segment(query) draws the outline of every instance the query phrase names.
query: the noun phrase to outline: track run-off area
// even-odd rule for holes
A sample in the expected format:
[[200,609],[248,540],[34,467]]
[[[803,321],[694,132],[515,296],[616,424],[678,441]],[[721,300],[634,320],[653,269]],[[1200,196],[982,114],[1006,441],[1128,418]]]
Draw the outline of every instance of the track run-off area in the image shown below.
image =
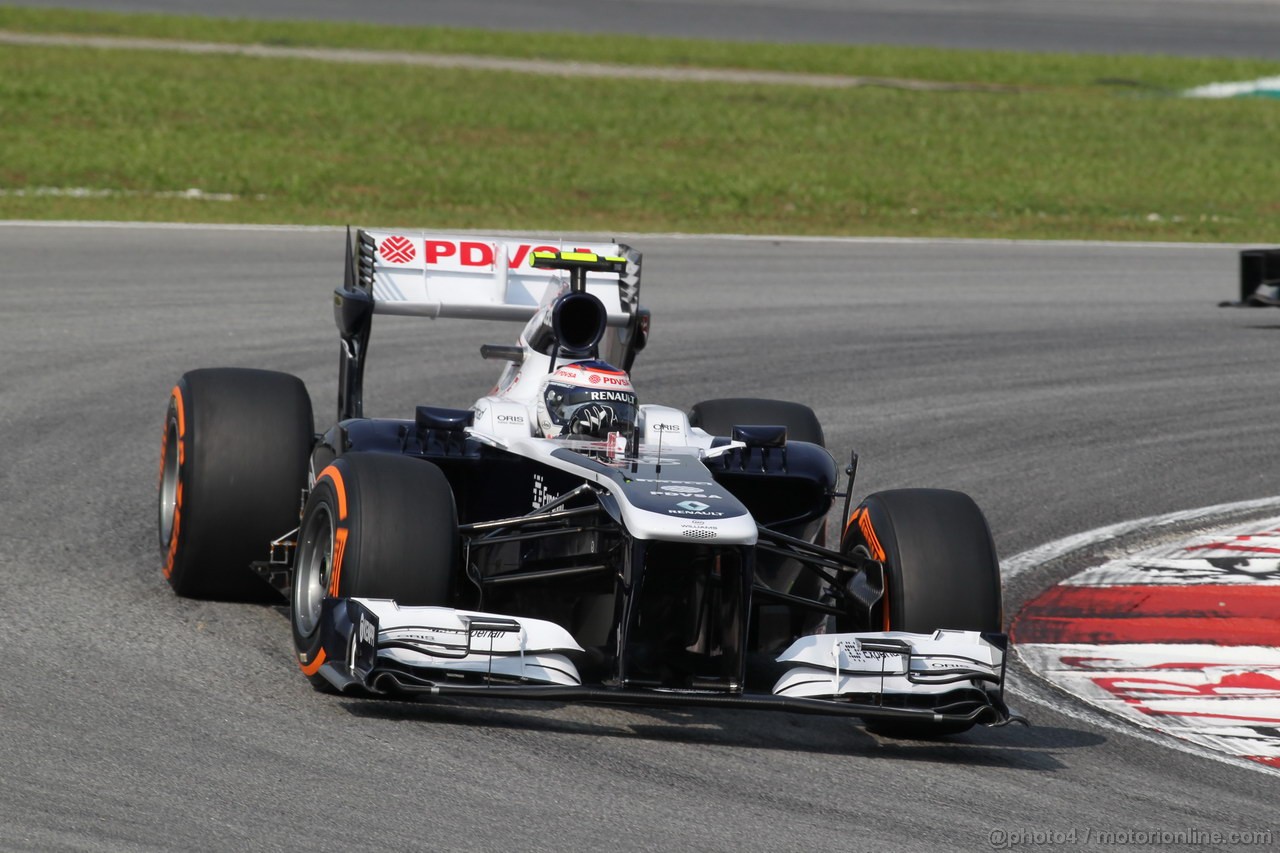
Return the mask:
[[[408,703],[352,700],[314,694],[293,664],[288,625],[279,608],[176,599],[159,573],[155,493],[162,416],[170,388],[181,372],[203,366],[254,366],[294,372],[306,382],[322,429],[334,420],[338,356],[330,293],[342,280],[341,229],[0,223],[0,324],[7,360],[0,403],[7,547],[0,553],[4,791],[0,804],[0,849],[328,849],[351,846],[423,849],[987,850],[1012,838],[1181,832],[1160,849],[1229,849],[1276,828],[1274,771],[1262,762],[1216,754],[1098,710],[1015,665],[1009,699],[1033,726],[984,729],[933,742],[878,738],[843,720],[721,710],[673,711],[487,701]],[[756,395],[792,399],[814,406],[838,460],[855,448],[861,457],[855,495],[902,486],[941,486],[970,492],[988,517],[1004,567],[1006,623],[1058,582],[1145,549],[1231,529],[1265,533],[1280,512],[1274,443],[1280,312],[1214,308],[1235,293],[1239,246],[658,236],[613,235],[646,253],[641,301],[653,311],[653,334],[632,375],[642,401],[685,407],[708,397]],[[515,325],[380,318],[375,321],[366,396],[369,415],[399,415],[422,403],[465,407],[489,388],[496,371],[479,357],[479,344],[510,342]]]

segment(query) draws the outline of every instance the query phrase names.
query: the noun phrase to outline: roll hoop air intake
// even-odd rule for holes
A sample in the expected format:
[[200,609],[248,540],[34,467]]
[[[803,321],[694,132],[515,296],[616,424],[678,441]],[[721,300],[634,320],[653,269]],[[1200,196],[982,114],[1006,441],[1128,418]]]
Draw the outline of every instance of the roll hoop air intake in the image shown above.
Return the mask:
[[575,358],[594,357],[607,326],[607,310],[599,299],[586,291],[586,274],[592,271],[620,274],[626,271],[626,258],[605,256],[584,252],[565,252],[541,251],[533,253],[530,262],[533,267],[547,269],[562,269],[570,271],[570,290],[556,299],[541,329],[530,342],[534,349],[546,352],[549,344],[554,344],[556,354]]

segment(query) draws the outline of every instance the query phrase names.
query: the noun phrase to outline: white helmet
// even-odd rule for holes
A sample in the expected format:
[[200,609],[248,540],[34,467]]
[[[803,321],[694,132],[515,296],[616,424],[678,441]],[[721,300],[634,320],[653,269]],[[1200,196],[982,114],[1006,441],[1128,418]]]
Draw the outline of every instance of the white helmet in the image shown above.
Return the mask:
[[538,397],[537,410],[539,427],[544,437],[573,436],[605,440],[611,432],[629,436],[637,422],[637,397],[627,374],[602,361],[591,360],[566,364],[549,374]]

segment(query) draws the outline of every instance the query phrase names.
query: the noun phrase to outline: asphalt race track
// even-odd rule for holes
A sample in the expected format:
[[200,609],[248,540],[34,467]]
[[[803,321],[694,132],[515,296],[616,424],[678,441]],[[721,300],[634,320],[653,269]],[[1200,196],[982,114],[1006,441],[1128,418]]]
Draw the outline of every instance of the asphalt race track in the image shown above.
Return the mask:
[[8,0],[12,5],[271,19],[348,20],[397,25],[430,25],[525,31],[560,31],[802,43],[891,44],[1034,51],[1162,54],[1280,58],[1280,0],[536,0],[366,0],[358,4],[340,0],[194,0]]
[[[155,531],[155,485],[162,414],[170,387],[184,369],[218,365],[260,366],[298,373],[312,392],[320,428],[333,419],[338,354],[328,294],[340,280],[343,237],[336,231],[0,226],[4,545],[0,552],[0,850],[714,850],[739,851],[988,850],[993,832],[1275,831],[1276,776],[1205,759],[1078,718],[1065,700],[1058,711],[1012,696],[1034,727],[980,730],[939,742],[880,740],[844,720],[729,711],[657,711],[474,701],[418,704],[348,700],[315,694],[293,664],[287,620],[277,608],[178,600],[162,580]],[[653,337],[633,376],[643,400],[686,406],[708,396],[773,395],[812,403],[839,454],[854,446],[863,455],[857,494],[903,485],[963,488],[985,508],[1002,557],[1109,522],[1276,494],[1280,312],[1216,309],[1236,288],[1234,248],[922,242],[758,241],[632,237],[646,255],[644,302],[654,310]],[[464,406],[488,388],[496,370],[478,357],[479,343],[512,339],[515,326],[378,318],[369,369],[368,414],[406,414],[416,402]],[[1008,612],[1028,594],[1023,583],[1009,591]]]

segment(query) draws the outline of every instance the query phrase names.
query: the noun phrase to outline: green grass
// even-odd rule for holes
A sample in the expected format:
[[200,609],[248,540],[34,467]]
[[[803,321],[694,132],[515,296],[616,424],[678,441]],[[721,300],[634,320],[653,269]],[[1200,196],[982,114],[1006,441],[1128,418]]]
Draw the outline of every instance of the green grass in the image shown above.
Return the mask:
[[[0,191],[0,218],[68,218],[299,223],[616,232],[653,231],[1255,241],[1280,241],[1274,140],[1280,132],[1280,104],[1274,100],[1190,101],[1155,94],[1159,90],[1221,80],[1280,74],[1278,63],[1131,57],[1046,56],[914,49],[766,46],[623,38],[541,36],[328,24],[259,23],[0,8],[0,29],[470,53],[639,63],[723,66],[1022,85],[1016,94],[629,82],[151,52],[0,46]],[[39,187],[85,187],[127,191],[107,198],[19,197],[11,191]],[[242,197],[226,203],[156,197],[191,187]],[[1099,78],[1125,78],[1144,88],[1098,85]]]

